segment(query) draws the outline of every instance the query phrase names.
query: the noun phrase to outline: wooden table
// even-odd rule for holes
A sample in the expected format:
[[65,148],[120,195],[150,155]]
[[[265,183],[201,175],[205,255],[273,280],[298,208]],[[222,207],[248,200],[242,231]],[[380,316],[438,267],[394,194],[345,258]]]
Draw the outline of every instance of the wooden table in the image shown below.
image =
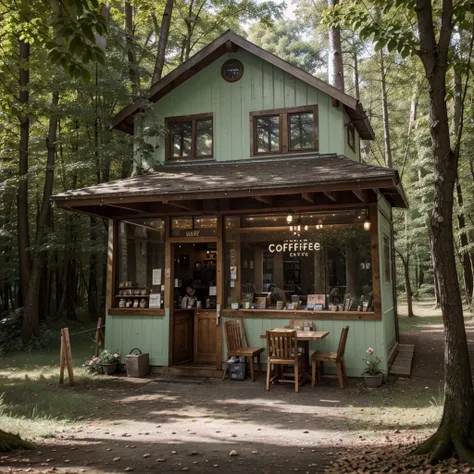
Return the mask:
[[[298,343],[302,342],[303,351],[304,355],[303,362],[303,370],[302,383],[307,381],[311,382],[311,374],[309,368],[310,367],[309,360],[309,341],[317,341],[321,340],[325,338],[329,335],[329,331],[309,331],[297,330],[297,335]],[[274,331],[289,332],[294,331],[290,328],[276,328],[271,330]],[[261,339],[266,339],[266,334],[261,334]]]

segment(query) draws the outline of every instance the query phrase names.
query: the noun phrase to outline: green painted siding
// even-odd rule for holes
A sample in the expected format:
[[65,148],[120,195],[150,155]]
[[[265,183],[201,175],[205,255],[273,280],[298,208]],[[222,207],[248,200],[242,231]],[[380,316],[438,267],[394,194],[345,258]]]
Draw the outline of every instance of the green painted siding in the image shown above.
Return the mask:
[[[308,85],[248,52],[240,51],[225,55],[182,84],[152,106],[153,115],[158,124],[164,127],[164,118],[168,117],[212,112],[214,116],[214,157],[218,161],[250,160],[250,124],[249,113],[253,111],[317,104],[319,117],[319,153],[338,153],[343,155],[346,151],[343,106],[333,107],[329,96]],[[230,83],[223,80],[220,73],[222,64],[231,57],[237,57],[244,65],[244,73],[242,79],[234,83]],[[165,161],[165,140],[163,135],[149,139],[156,150],[151,166]]]
[[[314,325],[317,330],[328,331],[329,335],[324,340],[311,343],[310,350],[332,351],[336,351],[338,346],[341,330],[346,324],[350,327],[347,342],[345,355],[346,367],[348,376],[355,377],[360,376],[365,364],[363,360],[365,356],[368,347],[373,347],[380,356],[384,359],[381,365],[382,370],[386,371],[386,357],[387,349],[384,339],[384,329],[382,321],[344,321],[330,320],[324,321],[318,320],[314,320]],[[248,318],[244,320],[250,346],[256,346],[265,347],[266,339],[261,339],[260,335],[265,333],[266,330],[283,327],[289,324],[290,319],[266,319]],[[226,349],[224,340],[223,355],[223,360],[226,361]],[[266,364],[266,351],[262,355],[262,361]],[[327,372],[334,371],[328,366]]]
[[163,366],[168,366],[169,314],[164,317],[152,316],[140,316],[138,311],[137,315],[129,316],[115,316],[107,315],[106,321],[105,342],[105,347],[112,351],[119,351],[122,356],[122,362],[124,362],[124,356],[128,354],[134,348],[138,348],[143,352],[150,353],[150,365]]
[[360,139],[359,132],[355,129],[355,151],[352,150],[348,143],[348,132],[347,125],[350,121],[349,115],[345,114],[345,122],[346,126],[344,128],[344,155],[347,157],[356,161],[360,161]]
[[384,235],[389,238],[391,248],[391,229],[389,220],[384,215],[390,216],[391,212],[390,206],[383,198],[379,200],[378,226],[379,238],[379,249],[381,292],[382,314],[384,329],[384,335],[387,347],[387,349],[396,337],[395,326],[395,313],[394,304],[393,285],[392,281],[386,281],[385,276],[385,263],[383,247],[383,241]]

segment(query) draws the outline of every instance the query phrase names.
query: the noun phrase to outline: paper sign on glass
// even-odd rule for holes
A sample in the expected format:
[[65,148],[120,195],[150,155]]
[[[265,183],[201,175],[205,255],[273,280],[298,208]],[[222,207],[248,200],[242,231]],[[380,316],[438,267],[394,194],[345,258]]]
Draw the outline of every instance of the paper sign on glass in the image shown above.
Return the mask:
[[161,293],[152,294],[154,293],[150,294],[149,303],[149,307],[152,308],[161,308]]
[[237,280],[237,266],[233,265],[230,268],[230,279],[233,280]]
[[161,278],[162,272],[161,268],[157,268],[152,270],[152,284],[155,285],[160,285],[161,283]]
[[209,286],[209,296],[216,296],[217,292],[216,290],[216,286]]

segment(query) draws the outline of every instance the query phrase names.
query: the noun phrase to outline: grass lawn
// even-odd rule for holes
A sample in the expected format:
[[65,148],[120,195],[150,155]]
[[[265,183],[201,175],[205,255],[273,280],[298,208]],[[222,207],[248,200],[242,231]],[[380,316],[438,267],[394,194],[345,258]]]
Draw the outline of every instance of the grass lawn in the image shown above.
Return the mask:
[[[49,347],[28,352],[5,353],[0,358],[0,425],[4,430],[16,433],[30,439],[38,437],[54,437],[81,419],[88,417],[100,408],[100,399],[87,389],[116,383],[115,381],[88,373],[82,366],[86,360],[91,358],[95,346],[94,331],[71,337],[73,368],[77,383],[75,389],[69,386],[67,376],[65,385],[59,386],[59,367],[60,335],[58,331]],[[71,334],[90,328],[78,326],[70,330]]]

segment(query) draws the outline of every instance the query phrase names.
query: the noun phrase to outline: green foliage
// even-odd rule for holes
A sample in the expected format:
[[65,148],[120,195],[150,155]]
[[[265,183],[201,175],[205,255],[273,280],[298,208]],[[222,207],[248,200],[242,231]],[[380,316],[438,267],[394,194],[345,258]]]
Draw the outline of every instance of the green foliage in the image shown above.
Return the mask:
[[314,73],[324,65],[321,55],[321,47],[314,38],[311,38],[311,31],[307,29],[304,25],[295,21],[281,20],[274,25],[269,26],[263,22],[253,24],[249,29],[249,40],[296,66],[301,68],[309,72]]
[[51,343],[53,337],[53,333],[51,329],[49,329],[47,324],[44,324],[40,336],[32,339],[26,343],[21,340],[22,311],[18,310],[0,320],[0,354],[4,353],[20,351],[30,351],[46,347]]

